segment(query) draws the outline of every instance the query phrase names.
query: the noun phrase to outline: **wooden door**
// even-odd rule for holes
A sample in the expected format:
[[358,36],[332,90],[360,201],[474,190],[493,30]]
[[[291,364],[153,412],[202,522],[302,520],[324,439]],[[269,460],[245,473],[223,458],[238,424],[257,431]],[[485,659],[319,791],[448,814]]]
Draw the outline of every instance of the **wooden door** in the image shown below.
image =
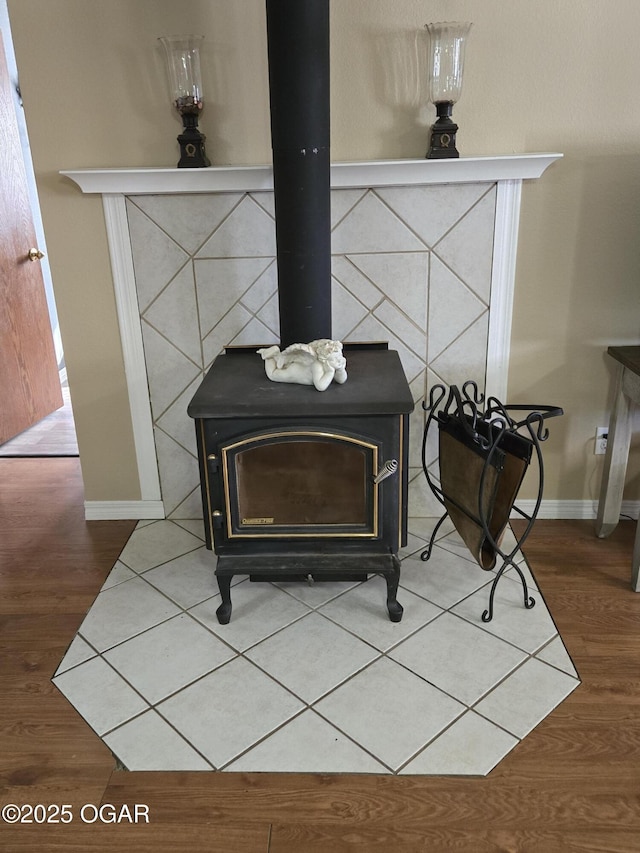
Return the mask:
[[28,259],[30,250],[37,249],[35,231],[32,219],[22,152],[3,44],[0,37],[0,445],[62,406],[63,402],[40,261]]

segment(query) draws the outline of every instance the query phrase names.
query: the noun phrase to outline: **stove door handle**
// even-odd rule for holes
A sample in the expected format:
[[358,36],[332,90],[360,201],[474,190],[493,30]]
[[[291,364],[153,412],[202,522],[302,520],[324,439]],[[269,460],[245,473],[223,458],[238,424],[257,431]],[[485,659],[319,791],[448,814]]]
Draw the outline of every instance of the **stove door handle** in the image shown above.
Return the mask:
[[394,459],[385,461],[378,473],[374,478],[374,484],[378,484],[387,478],[395,474],[398,469],[398,461]]

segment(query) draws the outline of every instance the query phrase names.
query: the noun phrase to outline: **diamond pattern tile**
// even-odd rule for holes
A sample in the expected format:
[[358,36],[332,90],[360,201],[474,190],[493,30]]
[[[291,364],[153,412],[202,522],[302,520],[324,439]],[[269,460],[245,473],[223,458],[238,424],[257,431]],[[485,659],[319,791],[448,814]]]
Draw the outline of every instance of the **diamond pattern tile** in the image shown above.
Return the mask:
[[[429,316],[428,330],[429,352],[429,360],[432,361],[439,355],[474,322],[487,310],[486,306],[441,260],[434,256],[431,261]],[[456,306],[456,311],[451,311],[452,300]]]
[[[449,384],[472,378],[483,386],[486,366],[496,186],[470,185],[343,190],[332,191],[333,311],[334,337],[354,341],[382,340],[398,351],[410,384],[421,379],[416,401],[419,408],[424,394],[424,377]],[[205,194],[201,196],[137,196],[126,200],[142,325],[153,418],[156,426],[158,464],[166,512],[175,519],[194,511],[198,481],[192,468],[188,482],[179,472],[164,436],[168,435],[191,454],[193,427],[182,402],[225,345],[257,346],[278,341],[277,274],[273,196],[270,192]],[[420,484],[412,487],[410,512],[420,516],[437,511]],[[411,465],[419,467],[420,411],[414,416]]]
[[536,655],[536,657],[573,676],[578,677],[577,673],[568,653],[560,636],[557,636]]
[[[57,670],[55,674],[56,676],[67,670],[72,668],[84,662],[97,655],[97,653],[80,635],[76,635],[68,648],[64,658]],[[117,563],[113,571],[116,571]]]
[[317,613],[311,613],[246,652],[246,657],[268,672],[294,694],[308,703],[312,703],[344,681],[379,656],[379,651]]
[[517,743],[517,739],[488,720],[469,710],[459,718],[400,771],[403,774],[440,775],[487,775],[493,768]]
[[[234,305],[250,291],[254,291],[254,297],[259,294],[255,287],[267,270],[274,265],[272,259],[266,258],[219,258],[194,261],[201,329],[201,337],[205,337]],[[243,299],[244,303],[249,310],[258,310],[272,293],[266,292],[257,305],[253,306],[250,299]],[[273,271],[269,277],[262,286],[273,293]]]
[[[401,586],[427,598],[440,607],[447,609],[452,607],[476,590],[486,586],[493,580],[494,575],[483,570],[473,560],[470,553],[454,554],[441,545],[436,543],[428,561],[423,561],[419,553],[404,560]],[[424,550],[425,542],[419,552]]]
[[435,737],[465,710],[464,706],[407,669],[397,666],[388,658],[382,658],[316,704],[315,709],[330,722],[376,756],[395,772],[429,741]]
[[428,252],[424,251],[387,253],[383,252],[359,255],[349,252],[349,258],[359,270],[377,286],[380,292],[420,329],[425,331],[427,318],[428,270],[429,257]]
[[[185,517],[184,501],[190,496],[199,482],[199,472],[197,459],[192,453],[186,450],[170,437],[156,428],[156,449],[159,462],[160,478],[164,504],[166,513],[178,517]],[[197,513],[201,513],[201,503],[196,502],[188,516],[192,517]],[[183,512],[178,512],[181,507]]]
[[239,657],[158,705],[156,710],[169,722],[206,758],[218,769],[223,766],[267,735],[287,722],[306,707],[301,701],[246,659]]
[[114,586],[100,592],[81,626],[81,636],[98,651],[104,651],[179,613],[180,608],[139,577],[135,577],[129,581]]
[[353,331],[368,314],[368,309],[344,286],[334,278],[332,292],[332,334],[339,340],[353,340]]
[[90,724],[97,734],[101,735],[144,712],[150,707],[135,690],[100,657],[95,657],[53,678],[55,685]]
[[395,332],[386,325],[372,312],[366,316],[354,331],[353,339],[357,341],[387,341],[390,349],[398,351],[407,380],[410,384],[424,369],[424,359],[419,357],[405,344],[400,335],[396,336]]
[[485,775],[579,684],[579,678],[540,593],[532,610],[523,608],[521,586],[505,574],[498,586],[493,622],[481,622],[493,573],[479,570],[447,523],[440,529],[431,561],[419,560],[437,519],[411,517],[409,542],[404,550],[398,598],[406,609],[401,623],[390,623],[385,609],[386,585],[380,577],[352,583],[254,583],[237,576],[232,587],[233,614],[230,624],[221,627],[214,614],[220,599],[214,575],[215,556],[203,546],[201,520],[142,522],[134,532],[56,672],[54,683],[128,769],[458,775]]
[[484,360],[479,361],[475,355],[480,351],[486,351],[488,336],[488,313],[483,315],[450,344],[440,355],[430,362],[430,368],[438,377],[440,381],[448,385],[455,384],[461,386],[469,379],[474,380],[480,388],[484,387],[486,364]]
[[182,613],[162,623],[106,652],[103,656],[119,674],[124,678],[151,704],[155,704],[235,657],[233,650],[228,647],[186,614]]
[[202,538],[186,530],[182,526],[169,522],[164,521],[139,524],[128,541],[120,556],[120,561],[135,572],[142,572],[160,565],[170,560],[198,549],[202,546]]
[[249,196],[245,196],[231,213],[221,224],[198,252],[196,258],[273,257],[276,253],[274,219]]
[[496,194],[494,189],[482,198],[437,245],[433,251],[486,303],[490,301],[491,269],[493,254],[493,225],[495,213],[495,202]]
[[230,771],[243,772],[304,772],[327,773],[369,773],[382,774],[389,773],[388,769],[312,710],[306,710],[266,740],[251,749],[240,758],[230,764],[226,769]]
[[474,626],[450,613],[445,613],[390,652],[390,657],[460,701],[470,706],[497,684],[510,669],[514,669],[526,658],[527,654],[511,646],[488,633],[484,635],[477,631]]
[[148,364],[148,375],[152,412],[155,419],[159,418],[165,411],[184,390],[201,372],[201,366],[195,363],[186,356],[176,347],[147,323],[143,321],[142,328],[145,353]]
[[500,618],[487,623],[481,622],[481,616],[486,607],[487,598],[485,590],[477,591],[452,608],[452,612],[461,616],[498,637],[531,654],[537,651],[557,634],[555,624],[546,608],[535,606],[525,614],[530,618],[522,619],[523,595],[521,583],[505,576],[497,586],[495,597],[495,611],[500,611]]
[[[185,419],[184,413],[192,397],[201,381],[202,374],[198,374],[194,379],[156,421],[156,427],[169,436],[197,459],[196,437],[192,419]],[[164,463],[159,466],[164,471]]]
[[132,201],[155,223],[168,234],[189,254],[195,253],[227,217],[243,198],[240,193],[220,193],[213,195],[200,195],[191,193],[183,195],[160,196],[146,195],[131,197]]
[[277,292],[277,266],[274,260],[268,259],[265,267],[265,261],[261,258],[260,267],[262,268],[260,274],[245,291],[241,297],[242,304],[249,310],[256,313],[262,309]]
[[224,348],[237,337],[252,320],[252,314],[240,303],[236,303],[227,314],[225,314],[207,336],[203,340],[203,349],[205,368],[207,369]]
[[194,488],[184,499],[181,503],[178,504],[172,516],[176,521],[187,520],[194,517],[197,513],[199,514],[201,510],[201,496],[200,487],[198,483]]
[[188,265],[182,269],[143,314],[147,323],[168,340],[181,352],[198,365],[201,365],[201,349],[199,336],[195,333],[198,327],[198,312],[192,266]]
[[432,247],[448,233],[479,200],[488,191],[485,184],[467,184],[465,185],[438,185],[423,187],[393,187],[377,189],[377,194],[424,242],[427,246]]
[[384,295],[359,269],[356,264],[357,256],[343,255],[333,255],[332,262],[332,271],[334,276],[354,298],[358,300],[368,312],[383,299]]
[[[255,346],[255,341],[259,340],[264,344],[279,344],[279,337],[272,330],[273,326],[265,316],[265,311],[260,311],[261,319],[253,318],[248,322],[229,343],[233,346]],[[261,321],[264,316],[266,322]]]
[[230,625],[220,626],[214,613],[220,604],[220,598],[216,596],[188,611],[206,627],[234,648],[242,652],[308,614],[309,608],[299,600],[282,593],[275,585],[256,583],[245,580],[233,589],[233,614]]
[[113,568],[110,574],[102,586],[102,590],[108,589],[134,577],[135,577],[135,573],[130,569],[120,562],[118,561]]
[[421,361],[423,368],[426,356],[426,333],[416,326],[415,321],[411,319],[402,311],[393,303],[386,298],[374,311],[374,316],[394,332],[408,349]]
[[131,201],[127,201],[127,210],[139,306],[141,311],[145,311],[162,290],[189,260],[189,256],[176,241],[141,212]]
[[333,190],[331,194],[331,223],[333,229],[364,196],[367,191],[363,189],[352,189],[346,190]]
[[337,254],[374,253],[383,250],[389,252],[419,252],[425,250],[425,245],[379,197],[375,192],[369,191],[351,210],[334,229],[332,235],[332,251]]
[[144,580],[150,584],[184,609],[196,606],[216,594],[217,590],[211,586],[211,553],[203,544],[202,547],[167,562],[144,573]]
[[212,770],[212,765],[208,762],[173,728],[154,711],[149,710],[105,736],[104,741],[114,754],[118,756],[121,763],[130,770],[162,770],[168,762],[176,771],[189,771]]
[[476,706],[476,711],[518,737],[523,738],[563,700],[576,686],[576,679],[535,659],[529,659]]
[[442,613],[440,608],[403,588],[399,589],[398,600],[405,610],[401,622],[393,623],[385,617],[386,583],[382,577],[373,577],[365,584],[360,584],[322,607],[320,611],[323,615],[355,633],[378,650],[383,651],[389,650]]

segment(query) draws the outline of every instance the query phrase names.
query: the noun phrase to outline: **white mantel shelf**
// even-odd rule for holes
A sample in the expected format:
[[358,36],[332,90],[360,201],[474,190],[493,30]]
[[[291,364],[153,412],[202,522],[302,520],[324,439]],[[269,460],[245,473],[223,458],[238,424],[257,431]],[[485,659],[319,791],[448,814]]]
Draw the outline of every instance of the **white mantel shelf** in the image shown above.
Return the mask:
[[[476,183],[515,180],[537,179],[555,161],[563,156],[558,153],[533,153],[531,154],[473,157],[443,160],[399,160],[334,163],[331,167],[331,185],[335,188],[351,188],[422,185],[450,183]],[[84,193],[115,194],[157,194],[223,192],[252,192],[273,190],[272,166],[223,166],[198,169],[146,168],[66,170],[59,173],[74,181]]]

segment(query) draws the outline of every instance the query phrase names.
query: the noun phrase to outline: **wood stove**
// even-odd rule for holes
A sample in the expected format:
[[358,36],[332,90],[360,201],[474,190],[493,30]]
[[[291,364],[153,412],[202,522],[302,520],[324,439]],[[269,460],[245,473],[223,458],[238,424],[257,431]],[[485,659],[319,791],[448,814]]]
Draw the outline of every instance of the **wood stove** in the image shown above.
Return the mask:
[[[387,608],[391,621],[400,621],[403,611],[396,598],[400,566],[397,550],[406,542],[408,473],[408,417],[413,408],[413,399],[397,353],[384,345],[344,345],[349,380],[320,392],[312,386],[270,382],[257,351],[227,349],[214,362],[187,409],[196,424],[207,546],[217,553],[216,574],[222,598],[216,617],[224,625],[231,617],[230,581],[235,574],[249,575],[252,580],[366,580],[370,574],[384,574],[387,584]],[[331,338],[330,160],[329,152],[329,0],[266,0],[278,279],[280,334],[282,346]]]
[[370,574],[383,574],[387,583],[387,608],[391,621],[400,621],[403,610],[396,598],[400,567],[397,551],[407,542],[408,418],[414,403],[397,353],[381,346],[347,345],[349,382],[321,394],[309,386],[270,383],[256,350],[230,349],[217,358],[189,405],[188,413],[196,422],[207,547],[217,552],[216,574],[223,602],[216,613],[221,624],[227,624],[231,615],[230,580],[236,574],[248,575],[252,581],[291,581],[366,580]]

